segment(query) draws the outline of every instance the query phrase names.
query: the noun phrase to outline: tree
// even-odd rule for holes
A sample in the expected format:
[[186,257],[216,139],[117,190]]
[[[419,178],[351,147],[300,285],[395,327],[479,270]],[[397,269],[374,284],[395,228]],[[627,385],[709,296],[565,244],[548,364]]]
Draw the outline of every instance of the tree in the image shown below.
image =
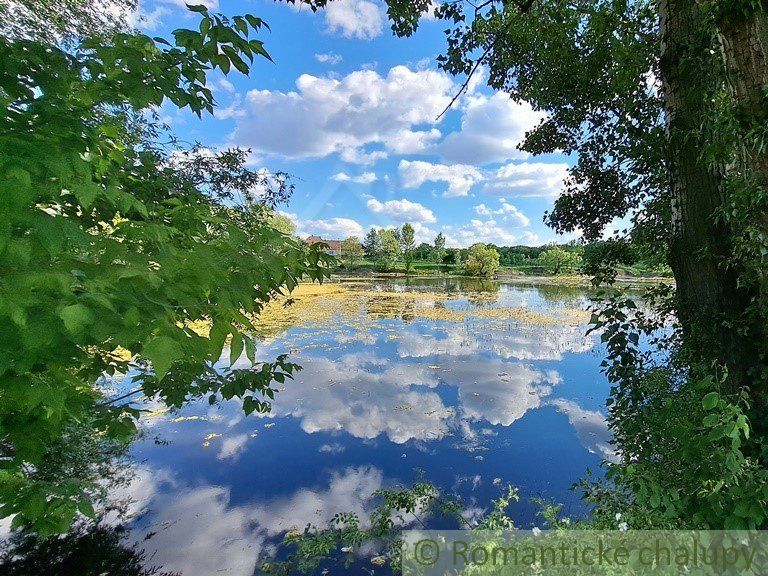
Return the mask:
[[393,230],[381,229],[378,231],[379,241],[381,248],[378,261],[380,267],[385,271],[392,269],[397,261],[400,251],[400,243]]
[[381,239],[377,229],[371,228],[367,234],[363,242],[363,246],[366,257],[371,260],[376,261],[381,257]]
[[476,243],[469,248],[468,255],[465,265],[466,272],[471,275],[476,276],[492,277],[500,267],[499,260],[499,253],[494,249],[489,247],[482,243]]
[[272,211],[269,217],[269,225],[273,228],[288,236],[292,236],[296,230],[296,223],[288,217],[281,213],[276,211]]
[[432,245],[425,242],[421,242],[416,248],[414,252],[414,258],[417,260],[428,261],[434,259],[434,251]]
[[414,259],[415,243],[415,231],[413,227],[410,223],[405,223],[402,227],[400,235],[400,239],[402,247],[402,253],[406,269],[406,273],[410,273]]
[[629,242],[622,240],[609,240],[592,242],[584,246],[582,257],[582,272],[594,278],[600,283],[615,279],[617,265],[630,266],[638,262],[637,250]]
[[455,266],[460,267],[462,264],[462,251],[459,249],[455,249],[453,252],[453,262]]
[[28,39],[50,43],[54,39],[58,39],[67,45],[71,45],[84,36],[108,37],[111,33],[126,29],[131,15],[135,13],[138,5],[137,0],[101,0],[97,2],[90,0],[0,0],[0,11],[4,16],[3,30],[0,34],[7,37]]
[[360,260],[364,255],[364,251],[358,237],[352,235],[343,241],[341,247],[341,259],[348,269],[350,267]]
[[435,260],[439,265],[443,265],[443,260],[445,256],[445,238],[441,231],[437,235],[434,240],[434,252]]
[[576,253],[557,246],[552,246],[541,254],[538,259],[539,263],[546,268],[553,274],[557,275],[563,272],[572,272],[581,264],[581,257]]
[[[198,30],[175,30],[173,43],[132,32],[83,38],[74,50],[31,39],[0,38],[0,95],[6,111],[0,119],[0,201],[4,220],[0,230],[0,392],[0,517],[13,516],[13,526],[26,525],[41,536],[66,531],[77,514],[92,516],[93,483],[64,475],[40,479],[38,473],[50,452],[75,423],[89,423],[88,435],[126,441],[131,437],[141,412],[135,402],[149,397],[175,408],[192,399],[240,399],[245,413],[268,410],[274,382],[283,382],[299,368],[281,356],[274,362],[255,362],[254,319],[275,293],[293,288],[303,276],[318,280],[328,275],[328,257],[268,225],[275,205],[291,191],[283,176],[269,177],[246,166],[248,151],[235,149],[212,154],[168,149],[167,135],[150,111],[164,102],[202,114],[214,110],[213,94],[204,84],[208,70],[248,72],[247,60],[267,55],[260,41],[250,36],[265,24],[253,16],[228,19],[193,5],[201,20]],[[256,369],[214,369],[227,343],[231,364],[244,353]],[[102,378],[117,378],[131,371],[133,387],[110,393],[97,385]],[[195,324],[208,325],[204,332],[191,328]],[[255,198],[254,188],[268,192]]]

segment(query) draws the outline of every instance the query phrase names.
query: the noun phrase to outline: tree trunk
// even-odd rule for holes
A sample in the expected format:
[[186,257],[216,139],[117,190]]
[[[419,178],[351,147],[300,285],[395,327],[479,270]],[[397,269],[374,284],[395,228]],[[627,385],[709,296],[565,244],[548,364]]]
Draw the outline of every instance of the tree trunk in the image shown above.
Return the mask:
[[699,158],[703,147],[701,126],[712,112],[711,101],[717,86],[711,67],[712,41],[703,14],[696,0],[658,0],[662,46],[660,65],[663,94],[667,118],[668,156],[670,163],[671,224],[670,263],[677,283],[678,313],[688,350],[702,360],[717,360],[727,366],[731,385],[734,390],[748,383],[748,374],[755,361],[754,348],[738,334],[737,326],[729,325],[727,321],[741,316],[747,305],[737,283],[738,271],[723,265],[731,260],[731,234],[727,226],[716,219],[717,211],[724,205],[722,172]]
[[[768,87],[768,15],[764,12],[747,16],[741,11],[734,11],[723,16],[718,23],[719,36],[724,56],[728,80],[736,105],[742,140],[749,141],[749,131],[756,126],[765,126],[768,122],[768,93],[763,93]],[[761,151],[747,150],[747,163],[745,167],[751,178],[760,186],[768,185],[768,153]]]
[[761,188],[768,191],[768,152],[764,147],[756,146],[754,135],[756,129],[768,130],[768,13],[756,9],[753,14],[745,14],[743,10],[725,11],[717,24],[728,83],[734,100],[739,130],[739,142],[743,145],[740,156],[741,162],[734,169],[736,178],[746,183],[748,193],[756,203],[750,212],[741,216],[744,229],[753,230],[758,233],[746,235],[758,244],[752,247],[756,260],[753,266],[756,271],[756,279],[751,287],[752,308],[760,313],[751,315],[751,325],[745,327],[749,332],[750,344],[748,348],[755,368],[748,383],[753,391],[752,397],[755,416],[754,420],[763,431],[768,431],[768,369],[766,357],[768,353],[768,330],[766,326],[768,306],[768,270],[763,264],[765,251],[768,247],[768,214],[765,201],[761,205],[756,202]]

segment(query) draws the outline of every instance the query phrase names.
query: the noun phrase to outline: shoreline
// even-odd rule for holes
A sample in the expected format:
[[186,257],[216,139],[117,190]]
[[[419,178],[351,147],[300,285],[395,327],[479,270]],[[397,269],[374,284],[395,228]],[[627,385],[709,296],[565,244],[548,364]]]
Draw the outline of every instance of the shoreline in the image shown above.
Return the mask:
[[[545,276],[541,275],[522,275],[504,274],[491,278],[480,276],[471,276],[459,274],[440,274],[436,275],[416,274],[408,274],[401,272],[386,273],[382,272],[372,272],[364,274],[345,273],[340,275],[332,274],[329,281],[334,282],[369,280],[404,279],[428,280],[447,279],[460,279],[493,281],[516,284],[569,286],[589,288],[593,287],[590,277],[578,275]],[[663,283],[674,283],[674,277],[651,277],[617,276],[614,284],[621,285],[639,284],[648,285]]]

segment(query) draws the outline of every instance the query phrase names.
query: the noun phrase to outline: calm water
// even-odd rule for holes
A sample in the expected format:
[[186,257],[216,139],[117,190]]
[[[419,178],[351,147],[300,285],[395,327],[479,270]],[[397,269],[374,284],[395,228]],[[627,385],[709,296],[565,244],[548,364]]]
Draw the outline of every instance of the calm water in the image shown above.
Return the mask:
[[586,512],[577,495],[568,489],[587,469],[598,470],[601,460],[613,457],[602,410],[609,386],[599,371],[603,350],[595,336],[585,336],[587,294],[580,289],[446,280],[349,284],[344,292],[296,298],[287,322],[270,327],[258,353],[265,360],[287,351],[305,369],[276,396],[271,414],[244,417],[235,403],[210,408],[205,401],[176,413],[160,412],[148,417],[145,435],[132,449],[137,464],[135,479],[119,495],[133,498],[130,540],[139,541],[148,563],[189,576],[219,574],[252,575],[260,557],[286,530],[324,524],[338,511],[356,511],[363,517],[370,506],[370,496],[378,487],[412,483],[419,473],[440,487],[460,493],[476,515],[499,493],[499,480],[520,487],[521,501],[512,511],[517,524],[530,527],[540,521],[530,498],[543,497],[565,503],[565,513],[578,517]]
[[597,470],[602,459],[613,457],[602,410],[609,386],[598,370],[603,350],[594,336],[584,336],[588,296],[580,289],[446,280],[349,284],[350,292],[297,299],[294,325],[274,327],[258,351],[265,360],[287,351],[305,369],[276,396],[271,415],[243,417],[235,402],[221,406],[193,405],[178,413],[160,413],[149,418],[145,438],[133,447],[138,474],[126,491],[134,498],[132,539],[141,541],[148,563],[189,576],[216,574],[252,575],[259,559],[286,530],[324,524],[337,511],[355,511],[364,516],[370,504],[369,495],[379,487],[412,482],[420,469],[428,480],[462,495],[476,514],[499,494],[498,479],[520,487],[521,503],[512,510],[517,524],[530,527],[539,521],[531,497],[546,497],[565,503],[565,511],[576,517],[586,512],[570,487],[589,468]]

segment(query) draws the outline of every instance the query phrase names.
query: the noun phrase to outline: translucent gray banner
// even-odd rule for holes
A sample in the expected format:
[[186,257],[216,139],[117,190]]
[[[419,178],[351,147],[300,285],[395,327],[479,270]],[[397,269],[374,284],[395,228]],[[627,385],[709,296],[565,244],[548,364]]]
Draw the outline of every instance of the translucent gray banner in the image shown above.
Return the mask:
[[428,531],[410,530],[403,533],[402,564],[403,576],[483,575],[647,575],[678,575],[764,575],[768,574],[768,531],[587,531],[569,530],[547,531]]

